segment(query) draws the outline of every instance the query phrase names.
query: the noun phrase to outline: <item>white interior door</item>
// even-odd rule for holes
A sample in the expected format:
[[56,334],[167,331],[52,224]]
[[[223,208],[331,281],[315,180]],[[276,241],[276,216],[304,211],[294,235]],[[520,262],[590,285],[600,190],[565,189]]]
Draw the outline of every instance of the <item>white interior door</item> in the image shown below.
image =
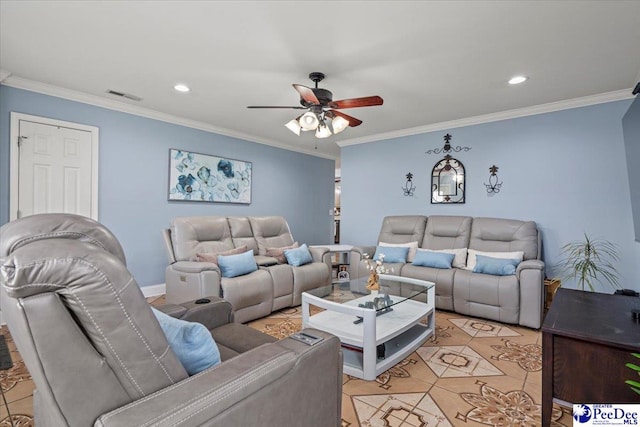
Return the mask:
[[42,213],[73,213],[97,219],[97,158],[98,154],[97,135],[97,128],[43,118],[12,113],[12,146],[11,219]]
[[[12,112],[10,134],[10,220],[33,214],[59,212],[80,214],[98,220],[98,150],[99,132],[97,127],[89,126]],[[0,325],[4,322],[0,311]]]
[[91,136],[89,132],[24,121],[20,121],[19,154],[19,176],[18,217],[42,213],[72,213],[87,216],[91,216]]

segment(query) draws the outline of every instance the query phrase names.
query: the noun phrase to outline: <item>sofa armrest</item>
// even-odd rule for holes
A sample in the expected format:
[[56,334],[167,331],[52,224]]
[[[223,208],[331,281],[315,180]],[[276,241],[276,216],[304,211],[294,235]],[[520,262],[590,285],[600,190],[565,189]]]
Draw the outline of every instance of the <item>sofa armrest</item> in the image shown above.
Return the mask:
[[213,263],[207,262],[185,261],[180,261],[173,263],[170,267],[175,271],[183,273],[200,273],[204,271],[214,271],[220,273],[218,265]]
[[369,256],[369,258],[373,258],[374,253],[375,254],[376,247],[377,246],[373,245],[371,246],[353,246],[351,250],[351,253],[352,257],[355,253],[355,255],[360,258],[357,260],[361,260],[364,259],[365,254]]
[[171,239],[171,233],[170,229],[163,229],[162,234],[163,236],[163,240],[165,244],[165,248],[167,252],[168,259],[170,264],[174,263],[177,261],[175,257],[175,255],[173,251],[173,247]]
[[521,262],[518,266],[516,270],[516,275],[517,275],[519,279],[523,270],[531,269],[535,270],[544,271],[545,265],[543,261],[539,260],[526,260]]
[[310,246],[309,248],[312,258],[314,262],[326,262],[325,255],[329,255],[329,263],[330,261],[330,253],[328,248],[327,247],[317,246]]
[[376,246],[353,246],[350,253],[349,264],[349,275],[351,279],[356,279],[362,276],[361,274],[360,263],[365,258],[365,254],[367,254],[369,258],[372,258],[376,250]]
[[519,281],[520,289],[520,317],[519,324],[536,329],[540,328],[542,324],[544,307],[544,262],[537,260],[527,260],[520,263],[516,271],[516,275]]
[[334,336],[315,330],[307,330],[312,334],[324,337],[323,341],[312,346],[290,339],[286,339],[270,344],[266,344],[241,354],[214,367],[101,416],[96,421],[95,426],[115,426],[152,424],[159,426],[192,425],[223,426],[238,425],[269,425],[290,426],[299,425],[301,414],[319,426],[339,426],[341,416],[342,358],[339,340]]
[[[311,254],[313,262],[320,262],[325,264],[328,268],[330,275],[333,268],[332,254],[329,249],[330,248],[319,246],[309,246],[309,250]],[[329,284],[331,280],[329,277]]]
[[233,320],[233,307],[229,302],[219,297],[213,296],[208,296],[204,298],[210,300],[210,302],[197,304],[195,300],[176,304],[167,304],[155,308],[167,314],[185,321],[200,323],[204,325],[210,330],[232,322]]

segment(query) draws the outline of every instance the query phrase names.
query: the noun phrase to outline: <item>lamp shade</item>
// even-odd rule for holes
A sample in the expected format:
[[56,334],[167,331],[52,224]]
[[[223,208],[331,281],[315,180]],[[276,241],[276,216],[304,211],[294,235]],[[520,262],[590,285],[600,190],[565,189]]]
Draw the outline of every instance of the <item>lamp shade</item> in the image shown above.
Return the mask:
[[284,125],[294,133],[299,136],[300,134],[301,127],[297,119],[293,119]]
[[333,133],[337,134],[341,132],[346,129],[349,125],[348,121],[342,117],[338,116],[336,116],[332,121]]
[[324,125],[322,125],[317,128],[315,136],[318,138],[326,138],[330,136],[332,134],[328,126]]
[[319,121],[315,113],[310,111],[300,116],[299,123],[302,130],[307,131],[318,129]]

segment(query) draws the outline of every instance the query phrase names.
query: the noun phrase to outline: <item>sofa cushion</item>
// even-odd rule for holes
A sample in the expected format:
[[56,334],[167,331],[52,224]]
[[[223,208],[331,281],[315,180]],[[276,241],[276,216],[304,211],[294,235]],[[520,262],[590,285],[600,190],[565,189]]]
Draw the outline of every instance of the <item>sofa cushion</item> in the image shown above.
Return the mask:
[[248,217],[226,217],[228,223],[231,235],[231,238],[235,247],[239,247],[245,245],[250,249],[254,250],[254,255],[259,255],[258,245],[255,239],[253,231]]
[[527,260],[532,259],[539,259],[539,255],[540,248],[538,239],[539,239],[536,223],[532,221],[526,221],[492,218],[474,218],[472,224],[470,241],[468,247],[477,251],[492,252],[510,252],[521,251],[525,253],[523,259]]
[[295,242],[291,245],[275,248],[266,248],[266,252],[265,255],[271,257],[276,258],[278,263],[283,264],[287,262],[287,260],[284,254],[285,250],[298,248],[299,246],[298,242]]
[[230,278],[248,274],[258,269],[252,250],[249,250],[243,253],[235,255],[218,255],[218,263],[222,277]]
[[284,250],[284,255],[287,261],[290,265],[298,267],[313,262],[312,257],[307,245],[303,243],[299,248],[288,249]]
[[420,266],[416,266],[412,264],[405,264],[401,267],[400,276],[433,282],[436,284],[435,289],[435,304],[436,308],[447,310],[453,310],[453,288],[454,276],[460,270],[454,269],[443,269]]
[[440,249],[442,250],[429,249],[430,251],[435,252],[440,252],[454,255],[454,258],[452,262],[452,267],[457,268],[465,268],[467,260],[467,248],[458,248],[456,249]]
[[289,228],[288,224],[284,217],[278,216],[267,216],[263,217],[249,217],[250,222],[258,248],[258,255],[265,255],[267,247],[282,247],[293,244],[294,240]]
[[232,240],[228,223],[226,217],[198,216],[192,217],[178,217],[173,219],[171,223],[171,240],[175,257],[177,261],[195,261],[197,253],[212,252],[219,252],[235,248],[235,246]]
[[477,255],[494,258],[507,259],[513,259],[518,260],[519,264],[523,259],[524,254],[522,251],[506,252],[486,252],[469,249],[468,252],[467,264],[466,269],[473,271],[476,265],[477,259]]
[[220,352],[210,332],[203,324],[181,320],[168,315],[152,307],[152,310],[162,329],[172,350],[175,353],[189,375],[193,375],[208,368],[215,366],[221,362]]
[[415,241],[421,242],[424,236],[425,227],[427,220],[427,216],[418,215],[410,216],[388,216],[384,218],[377,241],[396,244],[401,243],[407,243]]
[[476,255],[476,264],[473,270],[474,273],[480,273],[503,276],[515,274],[516,268],[520,261],[516,259],[487,257],[482,255]]
[[246,252],[249,248],[245,245],[240,247],[220,252],[212,252],[196,253],[196,261],[201,262],[210,262],[218,265],[218,256],[223,255],[223,256],[240,254]]
[[373,258],[374,261],[378,260],[381,254],[383,257],[383,261],[386,263],[403,263],[407,261],[407,256],[409,251],[409,247],[403,246],[392,247],[388,246],[378,246],[374,255]]
[[453,291],[454,309],[457,313],[473,316],[486,318],[506,323],[518,324],[519,320],[521,291],[517,275],[497,276],[480,274],[465,270],[455,270]]
[[426,250],[418,250],[412,264],[418,266],[431,267],[435,268],[448,269],[452,268],[452,262],[455,256],[454,254],[442,252],[438,252]]
[[413,261],[416,254],[416,252],[418,248],[418,241],[412,241],[414,242],[405,243],[401,243],[395,244],[393,243],[379,242],[378,246],[393,247],[408,247],[409,249],[406,260],[407,262],[411,262]]
[[472,218],[464,216],[441,216],[435,215],[428,218],[424,234],[424,238],[421,243],[420,247],[424,249],[434,250],[469,247],[469,241],[472,223]]

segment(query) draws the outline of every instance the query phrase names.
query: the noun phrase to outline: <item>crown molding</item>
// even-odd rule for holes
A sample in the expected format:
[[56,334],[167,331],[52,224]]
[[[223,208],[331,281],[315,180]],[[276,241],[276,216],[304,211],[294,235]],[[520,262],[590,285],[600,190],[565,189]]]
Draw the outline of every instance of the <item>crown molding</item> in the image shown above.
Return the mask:
[[[334,160],[335,156],[282,144],[274,141],[215,126],[209,124],[164,113],[158,111],[121,102],[86,93],[14,76],[4,70],[0,70],[0,76],[5,79],[0,81],[3,85],[61,98],[108,109],[152,119],[230,137],[309,155]],[[5,78],[5,72],[8,73]]]
[[341,147],[407,136],[468,126],[547,113],[569,109],[610,102],[633,98],[632,92],[632,88],[555,102],[517,109],[449,121],[384,133],[365,137],[336,141],[337,145]]
[[[11,75],[8,71],[0,69],[0,83],[7,86],[31,91],[113,110],[222,135],[286,150],[328,159],[335,160],[335,156],[295,147],[267,139],[215,126],[205,123],[180,117],[106,98],[27,79]],[[564,110],[633,98],[632,88],[534,106],[432,124],[362,137],[335,141],[338,146],[342,147],[456,128]]]

